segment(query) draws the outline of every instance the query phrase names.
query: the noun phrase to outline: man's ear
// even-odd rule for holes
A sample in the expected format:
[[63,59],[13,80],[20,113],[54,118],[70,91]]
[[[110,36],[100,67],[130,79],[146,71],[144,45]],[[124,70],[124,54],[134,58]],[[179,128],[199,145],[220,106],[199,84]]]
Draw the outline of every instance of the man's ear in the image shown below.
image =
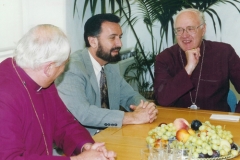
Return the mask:
[[44,65],[44,74],[48,77],[50,77],[52,73],[54,64],[53,62],[50,62]]
[[90,46],[94,48],[98,47],[98,41],[97,37],[88,37],[88,39]]
[[202,37],[204,37],[204,36],[206,32],[206,24],[204,24]]

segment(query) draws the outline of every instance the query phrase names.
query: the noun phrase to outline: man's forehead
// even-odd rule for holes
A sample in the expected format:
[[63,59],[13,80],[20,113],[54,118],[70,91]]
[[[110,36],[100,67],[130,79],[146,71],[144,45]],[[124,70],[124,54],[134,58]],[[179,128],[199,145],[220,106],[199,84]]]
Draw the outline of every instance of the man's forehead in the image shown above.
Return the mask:
[[175,27],[178,27],[178,25],[184,25],[188,26],[197,25],[199,23],[200,23],[199,17],[198,17],[196,13],[192,12],[184,12],[180,14],[176,19],[175,23]]
[[117,23],[111,23],[105,24],[104,25],[105,21],[102,25],[100,34],[108,34],[110,37],[110,35],[114,35],[118,36],[123,34],[122,33],[121,26]]

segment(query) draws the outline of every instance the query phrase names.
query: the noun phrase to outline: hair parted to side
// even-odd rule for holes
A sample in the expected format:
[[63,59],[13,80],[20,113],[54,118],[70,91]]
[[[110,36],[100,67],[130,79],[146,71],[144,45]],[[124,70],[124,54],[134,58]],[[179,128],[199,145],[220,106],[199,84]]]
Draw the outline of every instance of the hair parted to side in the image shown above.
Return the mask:
[[105,14],[98,14],[93,16],[87,20],[84,26],[84,38],[86,47],[90,47],[89,40],[88,42],[88,37],[97,37],[101,32],[101,27],[102,23],[108,21],[106,22],[110,22],[119,23],[120,22],[120,18],[117,16],[113,14],[109,13]]
[[70,45],[68,40],[66,36],[63,32],[62,30],[55,26],[50,24],[40,24],[42,25],[38,25],[30,30],[20,39],[14,52],[14,59],[16,60],[16,64],[22,68],[27,68],[36,69],[47,62],[55,62],[56,66],[60,66],[62,63],[68,59],[70,52]]
[[200,22],[200,24],[205,24],[205,17],[203,13],[203,12],[200,11],[194,8],[186,8],[188,9],[184,9],[177,13],[177,14],[174,20],[174,27],[175,25],[176,19],[177,19],[179,15],[185,12],[192,12],[196,14],[197,15],[198,15]]

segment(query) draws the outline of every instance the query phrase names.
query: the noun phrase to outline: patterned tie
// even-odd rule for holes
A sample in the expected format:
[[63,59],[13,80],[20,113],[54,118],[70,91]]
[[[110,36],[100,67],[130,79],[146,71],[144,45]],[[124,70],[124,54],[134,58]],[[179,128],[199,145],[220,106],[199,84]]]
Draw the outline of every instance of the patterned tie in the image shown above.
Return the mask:
[[106,108],[109,109],[109,104],[108,93],[108,89],[107,84],[106,75],[103,68],[102,69],[101,71],[100,84],[101,100],[101,106],[102,108]]

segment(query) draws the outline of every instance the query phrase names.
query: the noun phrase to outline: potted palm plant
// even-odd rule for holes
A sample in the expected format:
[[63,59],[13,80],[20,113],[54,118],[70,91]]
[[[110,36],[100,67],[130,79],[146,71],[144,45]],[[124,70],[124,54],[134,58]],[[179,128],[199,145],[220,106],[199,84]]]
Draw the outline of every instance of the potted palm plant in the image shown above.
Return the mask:
[[[217,12],[211,6],[222,4],[230,4],[240,13],[239,9],[234,3],[240,3],[239,0],[172,0],[119,0],[103,0],[99,1],[95,0],[85,0],[82,18],[84,17],[87,7],[89,7],[93,16],[96,10],[97,5],[98,1],[101,8],[101,13],[111,12],[120,16],[123,20],[122,26],[126,26],[129,27],[134,36],[136,41],[135,50],[135,63],[129,66],[126,70],[124,76],[127,82],[133,82],[137,83],[138,89],[147,99],[152,97],[153,84],[154,80],[153,70],[154,66],[155,56],[163,50],[167,46],[163,46],[163,44],[168,44],[170,38],[174,44],[175,39],[173,31],[174,15],[179,11],[185,8],[195,8],[200,10],[209,15],[212,20],[213,26],[216,35],[216,24],[221,29],[222,24]],[[144,50],[144,45],[137,32],[135,25],[138,21],[142,21],[144,24],[150,36],[151,45],[149,50]],[[74,0],[74,10],[73,14],[76,14],[78,6],[77,3],[78,0]],[[156,32],[153,28],[155,24],[160,24],[159,30]]]

